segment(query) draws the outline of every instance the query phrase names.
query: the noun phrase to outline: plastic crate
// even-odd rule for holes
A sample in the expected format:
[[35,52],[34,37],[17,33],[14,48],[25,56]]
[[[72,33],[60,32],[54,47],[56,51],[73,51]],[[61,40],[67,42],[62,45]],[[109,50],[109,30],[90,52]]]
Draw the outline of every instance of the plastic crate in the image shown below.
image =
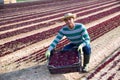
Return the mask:
[[[74,49],[64,51],[52,52],[52,54],[49,59],[48,62],[48,68],[50,73],[53,74],[59,74],[73,72],[80,72],[82,67],[81,66],[81,57],[80,53],[78,53],[77,49],[72,48]],[[70,54],[70,53],[74,54],[72,53],[76,54],[77,58],[78,56],[78,61],[72,64],[68,65],[57,66],[51,65],[50,64],[51,59],[54,54],[58,54],[62,55],[66,53],[66,52]],[[67,56],[63,57],[66,58],[66,57]],[[59,62],[58,63],[59,65]]]

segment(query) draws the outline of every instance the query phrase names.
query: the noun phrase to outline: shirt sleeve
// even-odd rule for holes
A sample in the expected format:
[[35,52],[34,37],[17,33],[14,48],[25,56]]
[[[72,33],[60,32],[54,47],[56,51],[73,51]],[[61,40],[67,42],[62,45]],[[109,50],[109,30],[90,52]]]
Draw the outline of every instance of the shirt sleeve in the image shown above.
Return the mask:
[[83,41],[82,45],[84,46],[88,44],[90,44],[90,37],[86,28],[82,23],[83,30],[82,28],[82,34],[81,34],[84,41]]
[[50,49],[50,51],[54,49],[61,39],[63,38],[64,34],[63,35],[62,30],[60,30],[56,36],[56,37],[50,45],[48,49],[49,51]]

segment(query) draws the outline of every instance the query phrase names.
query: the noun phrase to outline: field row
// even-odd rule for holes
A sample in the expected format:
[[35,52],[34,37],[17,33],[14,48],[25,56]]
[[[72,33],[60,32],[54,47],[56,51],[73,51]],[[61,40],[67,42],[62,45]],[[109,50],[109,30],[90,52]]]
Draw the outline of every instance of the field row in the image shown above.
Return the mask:
[[[68,4],[69,5],[69,4],[75,4],[76,5],[76,4],[78,5],[77,3],[82,0],[76,0],[74,1],[74,0],[70,0],[70,1],[57,1],[57,2],[52,2],[52,3],[50,3],[50,4],[48,3],[48,4],[42,4],[42,5],[32,5],[27,7],[15,8],[12,10],[12,9],[5,9],[5,10],[1,11],[3,14],[0,17],[4,17],[4,16],[9,17],[14,15],[22,15],[22,14],[24,15],[27,14],[27,13],[30,14],[30,13],[35,13],[37,11],[41,12],[42,11],[42,12],[45,12],[48,11],[48,10],[46,10],[46,7],[48,9],[48,8],[50,9],[50,8],[56,10],[57,9],[57,7],[61,6],[61,8],[65,6],[67,7],[65,4]],[[80,2],[79,4],[85,1]],[[89,2],[91,2],[89,1]],[[103,0],[104,1],[104,0]],[[50,10],[49,10],[50,11]]]
[[[50,26],[54,24],[56,22],[53,22],[50,24],[47,23],[45,24],[46,23],[35,26],[33,26],[26,28],[20,29],[15,31],[9,32],[2,34],[0,34],[0,39],[2,39],[17,35],[23,33],[29,32],[33,30],[37,30],[38,29],[46,26]],[[107,11],[94,15],[88,17],[83,19],[77,20],[77,22],[80,22],[84,24],[90,23],[90,22],[101,18],[114,13],[117,12],[118,12],[118,11],[120,7],[117,7],[112,9],[108,11]],[[34,37],[39,35],[40,36],[42,37],[42,34],[41,33],[45,34],[43,36],[46,34],[48,34],[46,31],[36,34],[34,34]],[[52,29],[53,31],[52,33],[48,33],[50,34],[48,35],[53,34],[54,30],[56,34],[56,32],[57,32],[59,28],[56,30],[57,29]],[[84,14],[82,13],[80,13],[83,14],[84,16],[85,12]],[[50,32],[52,31],[50,30],[49,30]],[[33,36],[32,34],[31,37]],[[36,38],[38,39],[37,36]],[[80,15],[79,13],[78,15]],[[56,15],[56,17],[57,17],[57,16]],[[41,37],[41,39],[42,39],[42,38]]]
[[[22,18],[22,22],[19,22],[19,20],[15,20],[13,19],[12,21],[8,21],[7,23],[7,21],[1,24],[5,24],[3,25],[8,24],[6,25],[8,26],[1,27],[0,30],[1,31],[7,30],[20,27],[33,24],[38,23],[44,21],[46,21],[52,19],[53,19],[55,20],[53,20],[45,23],[37,24],[43,26],[44,26],[44,27],[48,25],[49,26],[48,24],[52,24],[50,25],[57,23],[55,22],[60,22],[62,21],[58,18],[61,17],[62,16],[67,12],[77,13],[78,18],[80,16],[86,15],[91,13],[96,12],[100,10],[104,10],[103,9],[111,7],[116,5],[119,3],[114,3],[116,4],[112,4],[107,6],[101,7],[99,9],[99,7],[92,10],[90,9],[91,7],[88,8],[88,10],[85,8],[80,9],[82,8],[78,9],[80,8],[74,10],[74,9],[70,11],[65,11],[61,13],[57,12],[60,13],[55,15],[51,14],[49,15],[51,16],[44,17],[42,18],[32,19],[32,15],[31,17],[25,19],[26,20],[27,19],[27,21],[23,21],[25,20],[23,19]],[[14,23],[16,22],[16,24],[11,24],[9,23]],[[93,8],[98,6],[92,6]],[[39,15],[36,16],[41,17]],[[53,18],[57,18],[58,19],[56,19]],[[81,11],[80,13],[78,12]],[[7,25],[9,24],[10,24],[11,25]],[[35,26],[37,26],[36,24]],[[84,11],[85,10],[87,11]],[[83,11],[85,12],[82,12]]]
[[[86,79],[91,80],[95,78],[95,76],[97,76],[97,79],[102,80],[104,79],[109,80],[114,80],[114,78],[117,73],[118,70],[119,72],[118,64],[119,66],[120,59],[117,57],[120,56],[120,52],[115,53],[117,54],[112,53],[115,55],[111,57],[103,63],[98,67],[97,66],[97,70],[96,68],[92,73],[89,73],[91,74],[86,77],[88,78]],[[106,71],[102,72],[102,71],[105,67],[106,69]],[[115,78],[117,79],[120,77]],[[112,70],[116,69],[115,70],[115,71]],[[99,76],[96,75],[98,75],[99,73]],[[108,68],[108,66],[109,66],[109,67]],[[100,72],[101,72],[102,73],[100,73]],[[109,74],[109,72],[110,72],[110,73]]]
[[[120,15],[104,22],[99,24],[99,25],[94,26],[88,29],[89,35],[90,33],[91,41],[92,41],[101,36],[113,29],[117,27],[119,24],[120,26],[120,22],[119,18],[120,20]],[[28,61],[26,60],[31,61],[32,60],[37,62],[38,61],[42,62],[43,61],[47,59],[45,57],[44,54],[47,48],[46,46],[45,48],[33,53],[29,55],[19,59],[12,63],[19,63],[19,64],[24,61]],[[63,48],[62,47],[66,44],[70,42],[66,39],[65,39],[61,41],[59,45],[58,43],[57,49]],[[102,32],[101,30],[102,28]],[[110,23],[112,24],[109,24]]]
[[[57,32],[62,26],[60,26],[46,31],[44,31],[40,33],[25,37],[25,38],[18,39],[14,41],[9,42],[2,45],[0,45],[0,47],[1,51],[0,49],[1,54],[11,53],[11,52],[15,51],[24,47],[32,44],[43,40],[51,37],[55,35]],[[100,17],[106,14],[107,16],[109,13],[113,13],[110,11],[111,12],[108,11],[103,14],[94,16],[90,18],[88,16],[88,19],[86,19],[89,23],[91,19],[91,21],[92,21],[99,18]],[[111,10],[114,11],[114,10],[115,9]],[[116,12],[116,9],[115,10]]]
[[[115,2],[115,3],[119,3],[117,2],[114,1],[114,2],[113,1],[111,2],[104,2],[97,4],[96,3],[98,2],[92,2],[88,4],[83,5],[85,4],[79,5],[72,5],[71,7],[69,6],[64,5],[63,7],[65,8],[61,8],[60,9],[60,5],[59,8],[54,10],[54,8],[52,11],[42,12],[36,13],[36,12],[32,14],[30,13],[22,15],[20,15],[17,17],[12,16],[10,19],[5,19],[5,18],[2,20],[0,20],[0,25],[4,25],[5,23],[9,24],[7,23],[11,23],[15,21],[21,21],[31,19],[45,16],[49,14],[50,15],[51,15],[61,12],[65,12],[69,10],[73,10],[78,9],[79,10],[79,8],[84,8],[79,11],[83,10],[92,8],[103,5],[110,3],[114,3]],[[97,5],[92,5],[92,4],[96,4]],[[67,7],[65,7],[65,6],[66,6]],[[87,6],[88,6],[88,7],[87,8]],[[89,6],[90,6],[90,7],[89,8]],[[38,11],[39,11],[39,10],[38,9]]]

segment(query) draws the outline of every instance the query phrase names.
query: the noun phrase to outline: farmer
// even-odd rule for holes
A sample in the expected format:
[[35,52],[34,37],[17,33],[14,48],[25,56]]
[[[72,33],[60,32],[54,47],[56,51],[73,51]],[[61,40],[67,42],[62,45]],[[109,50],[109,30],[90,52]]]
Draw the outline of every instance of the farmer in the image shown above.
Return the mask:
[[84,55],[82,56],[84,56],[83,61],[83,65],[82,72],[88,72],[88,65],[90,58],[91,51],[90,42],[90,38],[88,33],[84,25],[80,23],[75,23],[74,20],[76,17],[76,15],[71,13],[67,13],[67,15],[66,13],[62,19],[67,24],[61,28],[56,37],[51,44],[45,54],[46,57],[48,58],[50,56],[51,52],[56,46],[63,37],[63,36],[67,36],[66,37],[69,41],[70,39],[70,43],[66,45],[63,49],[64,50],[72,49],[73,47],[77,47],[79,52],[80,50],[81,52],[81,49]]

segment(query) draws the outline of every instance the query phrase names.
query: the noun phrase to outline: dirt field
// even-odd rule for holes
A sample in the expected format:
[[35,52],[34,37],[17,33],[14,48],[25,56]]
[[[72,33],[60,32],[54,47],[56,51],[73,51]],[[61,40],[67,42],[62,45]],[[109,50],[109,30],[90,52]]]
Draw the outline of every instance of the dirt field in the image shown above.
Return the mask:
[[[26,3],[27,7],[26,8],[23,4],[23,7],[10,7],[5,9],[1,9],[0,11],[4,13],[4,14],[0,15],[0,65],[0,80],[119,80],[120,78],[120,33],[120,21],[119,21],[113,24],[118,26],[112,29],[108,28],[106,24],[104,24],[107,21],[118,16],[120,16],[120,9],[118,9],[119,5],[119,1],[114,0],[106,1],[108,0],[103,0],[103,2],[99,2],[99,0],[92,0],[94,1],[88,0],[83,1],[79,0],[62,1],[58,0],[60,1],[55,1],[52,3],[38,5],[37,3],[33,3],[32,6],[27,6],[30,5]],[[68,12],[72,12],[73,11],[78,16],[75,20],[76,23],[80,20],[83,24],[84,23],[87,29],[94,28],[97,24],[98,28],[100,24],[104,26],[105,25],[106,27],[106,31],[109,30],[104,35],[100,35],[100,36],[91,41],[92,52],[89,67],[89,73],[81,73],[77,72],[62,74],[50,74],[48,69],[47,66],[47,61],[44,55],[47,48],[55,37],[57,33],[57,29],[61,26],[65,24],[65,23],[60,21],[59,19],[63,16],[63,14]],[[56,29],[55,33],[51,33],[52,29]],[[45,27],[40,27],[44,22]],[[63,40],[63,43],[62,40],[60,44],[65,45]],[[49,31],[50,33],[45,33],[45,31]],[[95,36],[91,36],[92,38],[97,37]],[[108,24],[113,25],[111,22]],[[40,35],[42,36],[40,37],[36,37]],[[83,21],[85,20],[89,22],[87,22]],[[41,34],[45,34],[45,36],[43,35]],[[116,10],[113,9],[116,8]],[[66,4],[69,3],[71,4]],[[95,5],[90,5],[93,4]],[[91,11],[94,10],[96,11]],[[42,40],[40,39],[43,38]]]

